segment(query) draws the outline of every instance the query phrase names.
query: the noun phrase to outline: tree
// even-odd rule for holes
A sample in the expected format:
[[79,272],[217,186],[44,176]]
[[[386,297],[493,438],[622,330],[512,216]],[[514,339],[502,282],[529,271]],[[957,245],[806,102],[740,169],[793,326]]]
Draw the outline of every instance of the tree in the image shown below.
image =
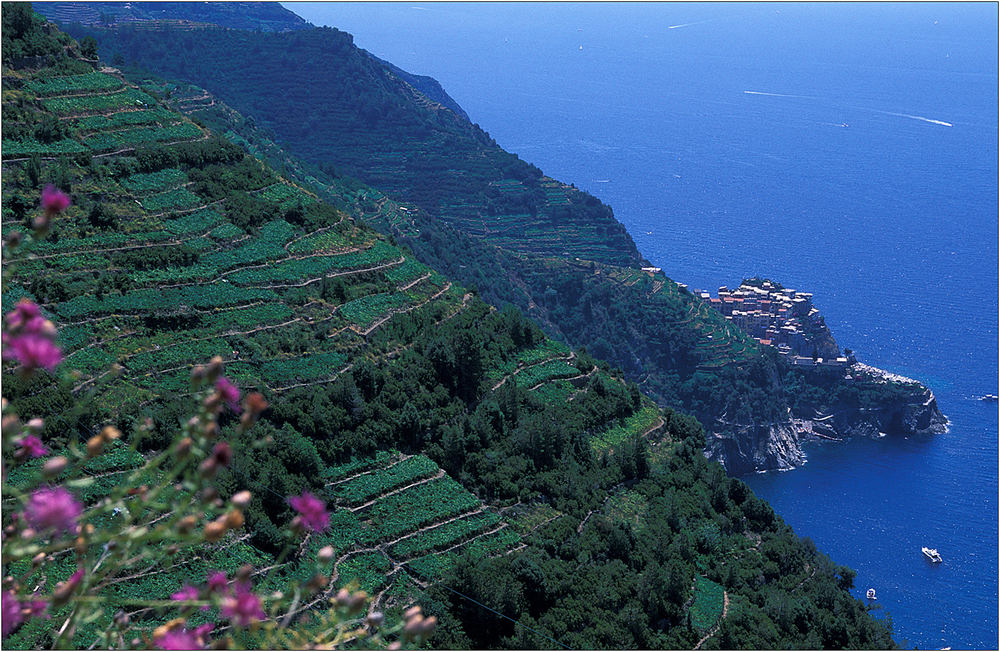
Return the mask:
[[80,49],[82,56],[88,59],[97,59],[98,55],[98,44],[95,38],[87,36],[80,40]]

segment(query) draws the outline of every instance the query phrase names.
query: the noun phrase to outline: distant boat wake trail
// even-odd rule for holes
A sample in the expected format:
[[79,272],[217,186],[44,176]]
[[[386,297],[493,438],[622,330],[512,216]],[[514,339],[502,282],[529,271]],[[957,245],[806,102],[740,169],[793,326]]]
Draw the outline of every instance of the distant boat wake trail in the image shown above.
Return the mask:
[[712,22],[715,19],[705,19],[707,20],[698,21],[687,23],[667,26],[667,29],[674,29],[691,26]]
[[908,118],[948,127],[953,127],[954,125],[948,122],[915,115],[901,113],[882,111],[872,109],[868,109],[882,114]]
[[[851,107],[851,108],[874,112],[880,114],[907,118],[947,127],[954,127],[952,123],[944,121],[911,114],[886,111],[865,107]],[[794,98],[817,100],[817,97],[792,94],[777,93],[749,90],[743,90],[744,94],[775,97]]]

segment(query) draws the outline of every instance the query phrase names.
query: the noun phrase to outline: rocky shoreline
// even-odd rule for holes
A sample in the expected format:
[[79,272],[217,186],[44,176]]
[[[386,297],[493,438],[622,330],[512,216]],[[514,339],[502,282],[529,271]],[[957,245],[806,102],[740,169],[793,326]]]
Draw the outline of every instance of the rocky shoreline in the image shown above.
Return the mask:
[[835,405],[825,411],[811,410],[812,414],[794,413],[789,407],[787,419],[764,424],[726,424],[725,433],[711,432],[707,436],[706,457],[723,463],[731,475],[742,475],[751,472],[794,469],[807,461],[802,445],[811,441],[843,442],[854,437],[880,438],[887,436],[930,435],[948,432],[948,420],[939,409],[933,392],[919,381],[856,362],[847,371],[845,379],[895,385],[895,398],[870,407],[850,405]]

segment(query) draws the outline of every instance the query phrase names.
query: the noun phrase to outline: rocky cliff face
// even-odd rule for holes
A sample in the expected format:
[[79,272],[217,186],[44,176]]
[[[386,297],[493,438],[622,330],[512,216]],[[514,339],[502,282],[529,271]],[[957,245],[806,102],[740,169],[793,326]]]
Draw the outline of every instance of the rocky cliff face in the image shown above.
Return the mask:
[[801,446],[808,441],[844,441],[853,437],[873,437],[943,434],[948,431],[948,420],[938,407],[934,393],[922,384],[866,365],[856,364],[848,370],[852,377],[886,385],[894,390],[885,394],[886,398],[873,406],[862,406],[845,402],[838,402],[821,411],[802,407],[794,414],[789,410],[788,419],[767,423],[742,425],[725,423],[725,433],[708,432],[705,453],[709,459],[721,462],[732,476],[761,470],[787,470],[803,464],[807,458]]

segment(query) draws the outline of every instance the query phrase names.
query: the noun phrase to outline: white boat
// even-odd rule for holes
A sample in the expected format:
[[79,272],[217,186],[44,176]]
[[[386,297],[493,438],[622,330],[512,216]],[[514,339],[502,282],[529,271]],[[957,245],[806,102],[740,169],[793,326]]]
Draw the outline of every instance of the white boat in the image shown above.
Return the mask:
[[874,588],[869,588],[867,591],[866,596],[868,600],[876,600],[876,592]]
[[931,561],[935,563],[939,563],[943,561],[941,556],[936,549],[931,549],[926,547],[922,547],[922,551],[924,555],[928,557]]

